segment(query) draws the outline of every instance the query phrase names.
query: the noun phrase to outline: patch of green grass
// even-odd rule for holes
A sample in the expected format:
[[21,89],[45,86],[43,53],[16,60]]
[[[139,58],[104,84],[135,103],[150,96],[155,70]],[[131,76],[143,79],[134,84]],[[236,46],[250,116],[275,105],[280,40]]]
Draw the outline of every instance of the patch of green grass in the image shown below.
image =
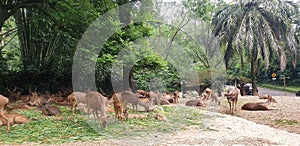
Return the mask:
[[[0,143],[13,144],[19,144],[29,142],[44,144],[55,144],[79,141],[88,141],[118,138],[122,137],[139,136],[146,136],[152,133],[166,133],[184,129],[188,126],[193,125],[202,128],[204,127],[201,119],[204,118],[199,109],[176,106],[162,106],[161,110],[148,113],[138,113],[149,115],[147,118],[141,119],[129,119],[123,122],[112,118],[109,119],[108,127],[106,129],[102,128],[94,127],[86,120],[85,116],[78,113],[74,114],[71,114],[69,107],[59,106],[62,111],[61,117],[49,117],[42,115],[40,111],[33,110],[18,112],[29,118],[32,122],[11,127],[11,131],[7,132],[5,126],[0,127]],[[152,116],[155,112],[164,113],[167,117],[167,121],[161,121],[157,120]],[[109,113],[110,116],[114,116],[113,113]],[[129,113],[137,113],[131,111]]]
[[297,125],[299,122],[296,120],[292,120],[282,119],[278,119],[280,120],[276,120],[275,123],[275,124],[280,125],[292,125],[290,126]]
[[[262,87],[276,90],[283,91],[284,91],[284,86],[282,85],[283,86],[278,85],[266,84],[261,84],[260,87]],[[296,93],[298,91],[300,91],[300,87],[298,86],[286,86],[286,90],[287,92]]]

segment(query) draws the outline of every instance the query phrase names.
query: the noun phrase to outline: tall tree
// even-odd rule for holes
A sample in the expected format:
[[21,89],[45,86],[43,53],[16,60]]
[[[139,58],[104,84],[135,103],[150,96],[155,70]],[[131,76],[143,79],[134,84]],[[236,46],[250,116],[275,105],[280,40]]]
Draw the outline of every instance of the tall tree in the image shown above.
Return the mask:
[[35,4],[41,3],[45,0],[1,0],[0,3],[0,32],[4,23],[9,17],[13,15],[21,8],[30,7]]
[[[251,81],[255,92],[257,87],[256,82],[256,76],[258,72],[258,67],[263,63],[259,60],[264,60],[264,65],[268,67],[271,58],[278,56],[280,59],[280,66],[281,70],[284,70],[286,66],[286,56],[288,49],[293,59],[296,59],[297,53],[297,47],[294,35],[289,35],[291,32],[292,17],[299,12],[296,4],[290,1],[274,0],[241,0],[237,3],[234,3],[226,6],[215,14],[212,23],[214,26],[214,34],[220,37],[222,45],[226,46],[225,49],[225,54],[224,58],[226,66],[228,67],[229,61],[235,53],[236,54],[241,57],[241,61],[243,65],[244,56],[247,56],[249,61],[251,64]],[[256,92],[252,93],[256,95]]]

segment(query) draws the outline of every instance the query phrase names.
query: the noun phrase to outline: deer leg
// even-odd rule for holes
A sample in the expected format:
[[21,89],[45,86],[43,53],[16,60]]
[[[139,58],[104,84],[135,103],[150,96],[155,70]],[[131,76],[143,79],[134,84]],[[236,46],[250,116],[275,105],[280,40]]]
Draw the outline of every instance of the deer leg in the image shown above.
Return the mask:
[[105,110],[105,107],[104,106],[99,108],[102,108],[100,109],[101,115],[102,126],[105,128],[107,127],[107,118]]
[[237,111],[237,106],[236,108],[237,104],[237,98],[234,102],[235,106],[235,111]]
[[7,116],[2,112],[0,112],[0,117],[1,117],[6,120],[7,124],[7,131],[10,131],[10,124],[9,117]]
[[230,113],[231,111],[231,103],[229,99],[228,98],[228,102],[230,109]]

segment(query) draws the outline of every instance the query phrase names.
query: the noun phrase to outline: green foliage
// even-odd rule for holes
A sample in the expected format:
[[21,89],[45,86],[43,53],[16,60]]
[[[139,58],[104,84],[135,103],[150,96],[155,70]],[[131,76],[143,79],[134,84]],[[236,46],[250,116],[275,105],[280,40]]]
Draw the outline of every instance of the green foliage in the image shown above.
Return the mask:
[[267,88],[281,91],[285,91],[286,90],[288,92],[295,93],[299,91],[300,91],[300,87],[298,86],[291,86],[287,85],[285,90],[283,84],[282,80],[280,81],[276,84],[275,85],[273,81],[273,83],[271,82],[260,84],[261,87],[263,87]]

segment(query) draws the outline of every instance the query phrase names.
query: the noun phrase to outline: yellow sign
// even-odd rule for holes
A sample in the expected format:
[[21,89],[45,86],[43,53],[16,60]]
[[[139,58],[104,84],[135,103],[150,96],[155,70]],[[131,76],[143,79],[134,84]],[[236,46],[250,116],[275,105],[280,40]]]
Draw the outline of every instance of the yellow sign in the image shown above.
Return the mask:
[[276,73],[272,73],[271,77],[272,76],[274,79],[276,77]]

